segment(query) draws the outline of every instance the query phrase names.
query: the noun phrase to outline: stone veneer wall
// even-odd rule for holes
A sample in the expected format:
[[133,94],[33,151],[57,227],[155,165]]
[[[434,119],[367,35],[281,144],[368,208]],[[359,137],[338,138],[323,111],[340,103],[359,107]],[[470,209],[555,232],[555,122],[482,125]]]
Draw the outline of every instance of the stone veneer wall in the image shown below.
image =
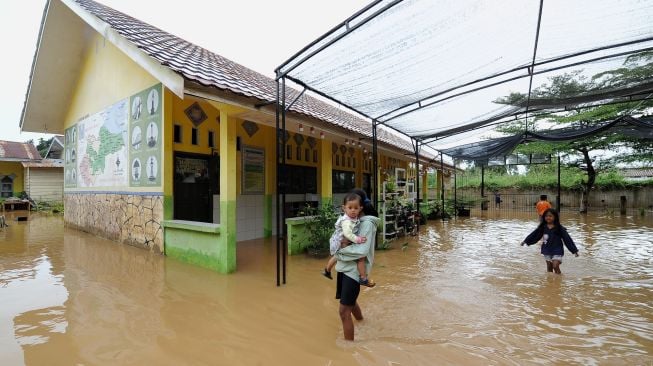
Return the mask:
[[64,219],[66,226],[103,237],[112,240],[162,253],[164,252],[163,237],[163,229],[161,225],[163,218],[163,196],[153,195],[105,194],[91,194],[65,193],[64,198]]

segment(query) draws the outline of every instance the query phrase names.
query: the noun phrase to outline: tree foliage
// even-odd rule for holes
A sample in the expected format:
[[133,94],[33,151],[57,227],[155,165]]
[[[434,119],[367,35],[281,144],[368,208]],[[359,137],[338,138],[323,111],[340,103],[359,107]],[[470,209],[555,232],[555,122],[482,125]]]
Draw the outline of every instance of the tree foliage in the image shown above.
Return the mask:
[[39,138],[39,143],[35,145],[39,153],[42,158],[45,158],[49,148],[54,138],[55,137],[50,137],[52,138],[45,140],[47,139]]
[[[568,165],[584,170],[587,175],[582,183],[583,191],[587,196],[596,182],[599,172],[612,167],[619,162],[645,161],[649,163],[653,162],[653,141],[625,135],[611,130],[596,135],[575,140],[555,143],[542,141],[532,142],[518,147],[517,152],[524,153],[538,153],[561,154],[569,157]],[[582,75],[581,70],[551,77],[547,83],[533,90],[531,99],[547,98],[560,99],[620,89],[653,82],[653,52],[643,52],[627,57],[622,66],[615,69],[598,73],[589,78]],[[502,127],[500,131],[512,134],[528,130],[533,131],[549,129],[552,125],[563,125],[567,127],[589,127],[601,122],[613,120],[622,116],[648,114],[649,109],[653,107],[653,100],[646,98],[644,100],[584,107],[575,110],[536,116],[526,125],[525,121],[512,123]],[[526,94],[513,93],[496,101],[497,103],[523,106],[527,98]]]

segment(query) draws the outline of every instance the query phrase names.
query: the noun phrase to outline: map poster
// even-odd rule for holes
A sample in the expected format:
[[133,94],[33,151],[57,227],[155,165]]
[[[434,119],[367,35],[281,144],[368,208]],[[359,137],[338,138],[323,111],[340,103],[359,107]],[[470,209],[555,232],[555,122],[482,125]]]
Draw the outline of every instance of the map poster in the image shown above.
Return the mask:
[[71,175],[71,179],[76,175],[77,187],[127,187],[127,174],[126,163],[128,159],[127,141],[128,101],[127,97],[92,115],[85,117],[78,122],[72,138],[77,142],[77,151],[71,153],[71,157],[76,160],[77,172]]
[[162,151],[162,87],[160,83],[131,96],[129,103],[129,150],[130,154],[129,169],[129,186],[134,187],[161,187]]
[[77,146],[77,125],[73,125],[65,130],[64,141],[64,188],[76,188],[77,186]]
[[244,146],[242,153],[242,194],[265,194],[265,154],[264,149]]

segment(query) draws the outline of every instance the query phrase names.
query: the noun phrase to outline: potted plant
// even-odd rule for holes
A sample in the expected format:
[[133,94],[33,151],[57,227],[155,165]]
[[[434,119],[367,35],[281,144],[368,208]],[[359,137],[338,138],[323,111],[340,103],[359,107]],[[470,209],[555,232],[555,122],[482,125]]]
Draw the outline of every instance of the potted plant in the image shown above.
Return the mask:
[[307,207],[305,212],[309,215],[306,222],[307,228],[307,235],[305,239],[308,243],[306,250],[308,255],[316,257],[326,257],[330,254],[329,249],[330,244],[329,241],[334,231],[334,226],[338,216],[338,212],[331,202],[327,201],[322,203],[318,208]]

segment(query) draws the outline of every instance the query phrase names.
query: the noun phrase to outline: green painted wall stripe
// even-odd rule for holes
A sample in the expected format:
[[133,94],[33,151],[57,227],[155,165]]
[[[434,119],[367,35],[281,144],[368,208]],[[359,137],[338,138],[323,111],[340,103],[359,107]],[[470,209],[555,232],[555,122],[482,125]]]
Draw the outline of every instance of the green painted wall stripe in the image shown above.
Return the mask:
[[236,239],[237,235],[236,218],[236,209],[237,205],[235,200],[220,200],[220,220],[221,229],[219,251],[219,257],[224,259],[222,260],[220,272],[228,273],[236,271]]

